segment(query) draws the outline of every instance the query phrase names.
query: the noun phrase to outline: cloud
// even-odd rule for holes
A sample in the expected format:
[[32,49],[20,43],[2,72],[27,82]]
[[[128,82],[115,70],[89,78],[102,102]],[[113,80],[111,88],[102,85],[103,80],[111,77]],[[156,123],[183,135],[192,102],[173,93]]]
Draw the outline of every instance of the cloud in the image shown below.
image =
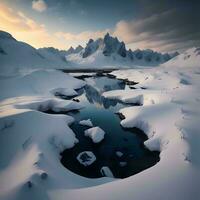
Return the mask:
[[32,8],[37,11],[40,12],[42,12],[46,10],[47,9],[47,5],[44,0],[36,0],[32,1]]
[[70,44],[63,44],[63,41],[59,40],[57,37],[52,34],[49,34],[45,26],[46,25],[40,24],[38,23],[23,13],[19,11],[17,11],[11,8],[6,5],[1,3],[0,6],[0,29],[6,31],[10,33],[17,39],[21,41],[27,42],[35,47],[49,46],[53,46],[62,48],[66,48]]
[[13,10],[13,9],[3,4],[0,4],[0,22],[1,26],[0,28],[10,30],[8,31],[14,30],[19,32],[30,31],[36,31],[43,32],[44,30],[44,25],[40,25],[30,18],[24,15],[22,12]]
[[0,29],[6,31],[10,33],[17,39],[21,41],[23,41],[37,48],[47,46],[51,46],[62,49],[66,49],[70,47],[71,45],[75,47],[76,46],[80,44],[83,45],[91,38],[98,39],[96,38],[102,37],[106,34],[105,33],[109,31],[109,30],[98,31],[94,32],[92,31],[88,31],[82,32],[78,34],[74,34],[67,32],[63,32],[49,33],[45,25],[41,24],[38,23],[29,17],[24,14],[23,12],[17,11],[11,8],[4,4],[0,3]]
[[[29,17],[23,13],[0,3],[0,28],[11,33],[15,37],[19,40],[25,41],[36,47],[49,46],[53,46],[57,48],[65,49],[72,45],[72,46],[76,46],[79,44],[84,45],[91,38],[96,39],[104,36],[108,32],[124,41],[128,47],[133,49],[140,48],[144,49],[149,48],[159,51],[164,51],[183,50],[195,46],[200,46],[200,28],[199,24],[200,14],[200,3],[196,4],[193,2],[199,2],[194,0],[186,1],[188,0],[178,0],[174,1],[166,0],[154,1],[148,2],[151,0],[138,0],[141,5],[140,6],[139,14],[132,20],[120,20],[112,29],[108,29],[97,31],[92,31],[88,30],[80,33],[60,32],[50,33],[45,25],[39,23]],[[175,5],[179,2],[182,5]],[[42,2],[40,0],[33,2]],[[73,4],[76,1],[72,1]]]
[[86,42],[90,39],[92,38],[93,39],[97,39],[103,37],[107,32],[111,32],[110,31],[109,29],[104,29],[106,30],[99,31],[93,32],[95,31],[85,31],[77,34],[73,34],[68,32],[56,32],[55,35],[59,38],[65,39],[67,41],[76,41],[77,43],[81,43]]
[[123,40],[127,43],[129,47],[136,48],[152,48],[156,50],[164,51],[181,50],[194,46],[200,46],[200,28],[199,23],[200,15],[199,11],[200,7],[200,3],[194,0],[188,1],[183,0],[174,2],[175,6],[172,2],[168,1],[161,0],[160,3],[156,2],[156,1],[149,4],[149,1],[145,0],[141,0],[143,11],[139,16],[133,20],[127,21],[123,20],[117,23],[115,28],[113,34]]

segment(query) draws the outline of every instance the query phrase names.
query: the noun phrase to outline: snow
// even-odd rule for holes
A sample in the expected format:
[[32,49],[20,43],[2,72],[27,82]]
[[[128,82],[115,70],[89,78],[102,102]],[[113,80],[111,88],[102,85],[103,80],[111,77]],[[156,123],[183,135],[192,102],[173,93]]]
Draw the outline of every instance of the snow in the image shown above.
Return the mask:
[[163,54],[153,51],[149,49],[143,50],[138,49],[134,51],[130,50],[127,51],[124,42],[120,42],[115,36],[115,38],[111,36],[107,33],[104,38],[100,38],[94,41],[95,40],[90,39],[87,44],[85,48],[81,50],[78,54],[71,54],[66,56],[66,58],[70,64],[74,67],[84,68],[88,69],[89,68],[112,68],[110,69],[117,68],[127,68],[141,66],[156,66],[169,60],[175,56],[177,56],[177,51],[176,53],[168,54],[169,53]]
[[96,157],[93,152],[89,151],[85,151],[80,153],[79,153],[77,157],[77,159],[80,163],[81,164],[85,166],[86,167],[92,164],[96,161]]
[[86,119],[88,120],[82,120],[78,123],[84,126],[94,127],[93,126],[91,119]]
[[46,69],[53,68],[62,68],[67,66],[68,64],[66,61],[65,57],[61,56],[57,51],[57,53],[46,50],[48,49],[38,50],[31,46],[23,42],[18,41],[14,39],[11,35],[5,32],[1,31],[0,32],[0,47],[1,51],[0,55],[1,67],[0,74],[15,74],[21,71],[29,69],[33,69],[46,68]]
[[91,138],[94,143],[98,143],[102,141],[104,138],[105,132],[99,127],[95,127],[85,130],[85,136],[87,136]]
[[112,171],[108,168],[110,167],[104,166],[103,166],[100,171],[101,171],[101,173],[102,175],[107,177],[114,178]]
[[[19,109],[28,109],[37,110],[43,112],[50,110],[56,112],[65,112],[73,110],[77,110],[82,108],[84,107],[80,104],[76,102],[72,101],[63,100],[55,98],[47,98],[43,96],[39,96],[35,97],[30,97],[32,98],[22,97],[18,98],[16,102],[15,103],[15,107]],[[1,103],[4,104],[4,102]]]
[[[61,151],[67,148],[72,148],[78,141],[75,135],[69,126],[74,120],[71,116],[60,114],[49,114],[42,112],[48,109],[54,109],[58,112],[65,110],[80,109],[81,104],[68,100],[62,100],[55,97],[53,91],[58,91],[62,88],[71,91],[84,86],[84,82],[58,71],[46,69],[46,67],[55,67],[36,53],[35,49],[23,43],[19,43],[7,33],[0,32],[0,58],[1,62],[0,91],[0,159],[0,200],[13,200],[36,199],[41,200],[50,199],[62,200],[66,199],[75,200],[82,198],[89,200],[99,200],[103,199],[118,200],[124,199],[145,200],[188,200],[199,199],[200,195],[199,187],[200,183],[200,154],[200,125],[199,121],[200,113],[200,81],[199,48],[191,49],[158,67],[150,68],[141,68],[115,71],[110,73],[118,78],[126,79],[137,82],[136,89],[130,89],[110,91],[103,94],[108,98],[117,98],[127,103],[139,102],[141,106],[129,106],[118,111],[126,117],[121,122],[122,127],[137,127],[143,130],[148,137],[144,144],[149,150],[160,150],[160,162],[144,171],[128,178],[120,180],[107,177],[96,179],[89,179],[75,174],[63,167],[59,160]],[[95,54],[102,58],[102,53],[98,50],[85,59],[96,59]],[[39,69],[42,63],[47,64],[45,68]],[[118,56],[119,66],[123,63]],[[93,134],[99,137],[105,134]],[[104,172],[108,174],[108,170],[104,168]],[[111,57],[106,57],[103,62]],[[92,134],[99,131],[91,131]]]
[[10,77],[3,76],[0,80],[0,88],[1,92],[0,99],[12,97],[15,97],[27,95],[46,95],[61,88],[65,87],[68,91],[73,89],[77,89],[82,87],[86,84],[85,83],[59,71],[51,70],[37,70],[33,71],[28,71],[24,74],[25,73],[21,73],[17,76],[8,76]]
[[80,72],[76,72],[74,73],[70,73],[68,74],[74,77],[88,76],[95,76],[96,74],[96,72],[86,72],[88,73]]
[[[198,119],[200,115],[199,103],[200,97],[199,93],[200,85],[199,77],[200,67],[191,61],[190,66],[187,66],[188,60],[182,60],[179,62],[179,57],[176,62],[174,60],[174,67],[167,66],[167,63],[160,67],[148,69],[143,69],[121,70],[110,73],[118,78],[126,79],[133,81],[139,82],[135,89],[131,90],[127,90],[110,91],[103,94],[108,98],[116,98],[126,102],[135,102],[135,97],[142,95],[140,99],[141,106],[135,106],[121,109],[119,112],[123,114],[125,119],[120,122],[123,127],[137,127],[143,130],[147,135],[149,139],[144,143],[147,148],[151,150],[157,150],[161,151],[160,156],[160,162],[156,165],[138,174],[121,181],[112,183],[94,190],[92,189],[89,191],[91,195],[96,195],[105,194],[100,198],[121,199],[129,199],[130,197],[134,199],[181,199],[195,199],[200,196],[198,188],[200,181],[199,169],[200,165],[199,152],[200,152],[199,145],[200,140]],[[195,56],[195,50],[191,52],[191,57]],[[81,191],[80,191],[83,196],[85,191]],[[149,185],[152,180],[153,184]],[[184,84],[186,82],[191,84]],[[147,89],[140,89],[144,87]]]
[[59,96],[60,95],[68,97],[77,96],[78,94],[74,89],[70,88],[57,88],[53,90],[52,89],[52,93],[55,95]]
[[169,61],[165,64],[163,65],[167,66],[174,67],[180,66],[178,67],[195,67],[193,66],[197,67],[199,66],[200,58],[200,48],[194,47],[189,49],[188,50],[181,54],[175,57]]
[[81,45],[79,45],[75,48],[71,47],[66,51],[66,55],[72,54],[75,53],[75,54],[80,52],[83,48]]
[[[0,86],[1,90],[0,99],[0,144],[1,148],[0,155],[1,159],[0,166],[0,199],[45,199],[48,195],[50,199],[55,199],[54,194],[60,189],[65,187],[67,192],[70,188],[80,188],[98,185],[106,182],[110,182],[109,178],[91,180],[75,174],[63,167],[59,160],[61,152],[66,149],[74,147],[78,141],[74,133],[68,126],[75,120],[68,115],[58,114],[57,115],[44,113],[49,109],[59,113],[82,108],[82,104],[69,100],[63,100],[55,97],[53,91],[60,91],[60,88],[64,88],[64,91],[72,91],[81,87],[86,83],[82,81],[74,78],[61,72],[53,70],[29,70],[25,73],[19,72],[15,76],[11,73],[9,77],[7,73],[0,77]],[[55,192],[51,193],[55,188]]]
[[80,45],[74,49],[72,46],[69,50],[59,50],[52,47],[49,47],[37,49],[23,42],[18,41],[11,36],[8,32],[0,31],[0,53],[1,69],[0,74],[11,74],[15,75],[28,70],[43,69],[87,69],[91,68],[93,69],[112,68],[110,69],[122,68],[126,69],[127,68],[139,66],[156,66],[167,61],[173,57],[177,54],[163,54],[149,50],[145,50],[127,51],[124,42],[120,42],[118,39],[106,34],[103,39],[101,37],[94,42],[91,38],[85,48]]

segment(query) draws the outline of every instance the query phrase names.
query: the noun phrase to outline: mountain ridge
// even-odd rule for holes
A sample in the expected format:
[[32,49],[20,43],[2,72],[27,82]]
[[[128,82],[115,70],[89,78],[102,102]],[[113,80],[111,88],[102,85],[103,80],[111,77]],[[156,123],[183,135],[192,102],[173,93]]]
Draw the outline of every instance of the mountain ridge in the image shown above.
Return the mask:
[[103,37],[96,40],[90,39],[87,44],[85,48],[79,45],[75,48],[72,47],[67,50],[60,50],[53,47],[46,47],[37,49],[26,43],[16,40],[11,34],[4,31],[0,31],[0,53],[1,71],[16,71],[16,69],[22,70],[39,68],[62,69],[80,69],[89,68],[93,69],[102,68],[129,68],[139,66],[156,66],[170,59],[176,55],[164,54],[159,53],[152,50],[141,50],[139,49],[134,51],[130,50],[126,50],[126,46],[124,42],[120,42],[115,36],[115,38],[107,34]]
[[[98,38],[97,40],[89,39],[88,44],[87,42],[86,47],[79,52],[79,55],[70,55],[72,54],[67,55],[67,60],[75,64],[76,63],[86,65],[88,65],[93,64],[91,65],[102,63],[102,65],[106,65],[107,64],[103,62],[104,58],[109,64],[111,64],[115,65],[117,63],[115,61],[119,62],[123,62],[121,64],[129,65],[132,66],[136,65],[145,66],[153,66],[161,64],[165,62],[178,55],[180,53],[176,52],[172,53],[173,54],[165,53],[163,54],[152,50],[150,49],[142,50],[138,49],[133,51],[131,49],[127,50],[126,47],[125,43],[122,41],[120,42],[117,37],[113,37],[108,34],[110,33],[108,33],[103,37],[105,38]],[[110,57],[111,59],[106,58],[106,57]],[[96,63],[95,60],[99,60]]]

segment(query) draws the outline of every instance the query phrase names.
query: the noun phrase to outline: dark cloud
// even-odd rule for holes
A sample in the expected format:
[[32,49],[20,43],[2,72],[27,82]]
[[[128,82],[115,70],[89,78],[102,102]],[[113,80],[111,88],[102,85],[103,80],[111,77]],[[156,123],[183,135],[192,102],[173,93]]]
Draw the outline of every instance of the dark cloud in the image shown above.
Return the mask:
[[115,35],[119,35],[120,38],[125,40],[129,44],[146,46],[146,48],[153,48],[159,50],[165,51],[178,50],[182,50],[189,47],[196,46],[200,46],[200,27],[199,23],[200,15],[200,1],[187,1],[183,0],[179,1],[175,0],[174,1],[164,0],[157,1],[145,0],[141,0],[139,4],[140,14],[138,14],[137,18],[131,21],[123,21],[119,22],[117,26],[115,31]]

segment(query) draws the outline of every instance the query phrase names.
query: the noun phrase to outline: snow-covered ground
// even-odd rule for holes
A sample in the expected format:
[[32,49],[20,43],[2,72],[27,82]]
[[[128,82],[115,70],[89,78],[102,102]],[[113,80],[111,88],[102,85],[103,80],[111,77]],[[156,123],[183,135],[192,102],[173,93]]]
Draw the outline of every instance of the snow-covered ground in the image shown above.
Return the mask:
[[[70,116],[59,114],[60,112],[73,110],[82,108],[82,104],[72,101],[59,99],[54,96],[55,91],[64,92],[65,96],[75,94],[75,90],[86,85],[83,81],[74,78],[61,72],[52,70],[42,70],[32,71],[28,72],[14,76],[1,76],[0,81],[0,88],[1,92],[0,99],[0,161],[0,199],[45,199],[50,195],[53,200],[53,195],[47,194],[57,188],[64,189],[87,187],[104,183],[110,181],[108,178],[93,180],[78,176],[64,168],[60,162],[60,158],[59,153],[65,149],[73,147],[78,141],[75,135],[68,125],[72,123],[74,119]],[[48,109],[58,113],[55,115],[45,113]]]
[[[51,109],[56,112],[79,109],[83,106],[79,103],[68,100],[61,100],[54,96],[56,90],[67,95],[76,94],[75,89],[82,87],[85,83],[61,72],[52,70],[34,70],[18,71],[10,76],[1,73],[0,84],[0,199],[5,200],[45,199],[60,200],[78,200],[82,198],[89,200],[100,200],[104,199],[119,200],[123,199],[146,200],[193,200],[200,199],[200,192],[199,188],[200,182],[200,125],[199,121],[200,115],[200,66],[198,49],[192,49],[186,54],[191,56],[184,60],[181,55],[159,67],[154,68],[122,70],[112,72],[116,77],[140,83],[132,90],[117,90],[104,93],[104,97],[117,98],[125,102],[139,103],[143,106],[137,106],[125,108],[119,111],[124,115],[125,119],[120,122],[123,127],[137,127],[142,129],[147,135],[149,139],[145,142],[146,147],[152,150],[161,150],[160,162],[154,166],[138,174],[122,180],[105,177],[98,179],[88,179],[75,174],[63,167],[59,159],[59,153],[66,148],[72,148],[78,141],[74,133],[68,126],[75,120],[70,116],[59,114],[54,115],[45,113],[46,110]],[[194,58],[198,60],[193,63]]]

